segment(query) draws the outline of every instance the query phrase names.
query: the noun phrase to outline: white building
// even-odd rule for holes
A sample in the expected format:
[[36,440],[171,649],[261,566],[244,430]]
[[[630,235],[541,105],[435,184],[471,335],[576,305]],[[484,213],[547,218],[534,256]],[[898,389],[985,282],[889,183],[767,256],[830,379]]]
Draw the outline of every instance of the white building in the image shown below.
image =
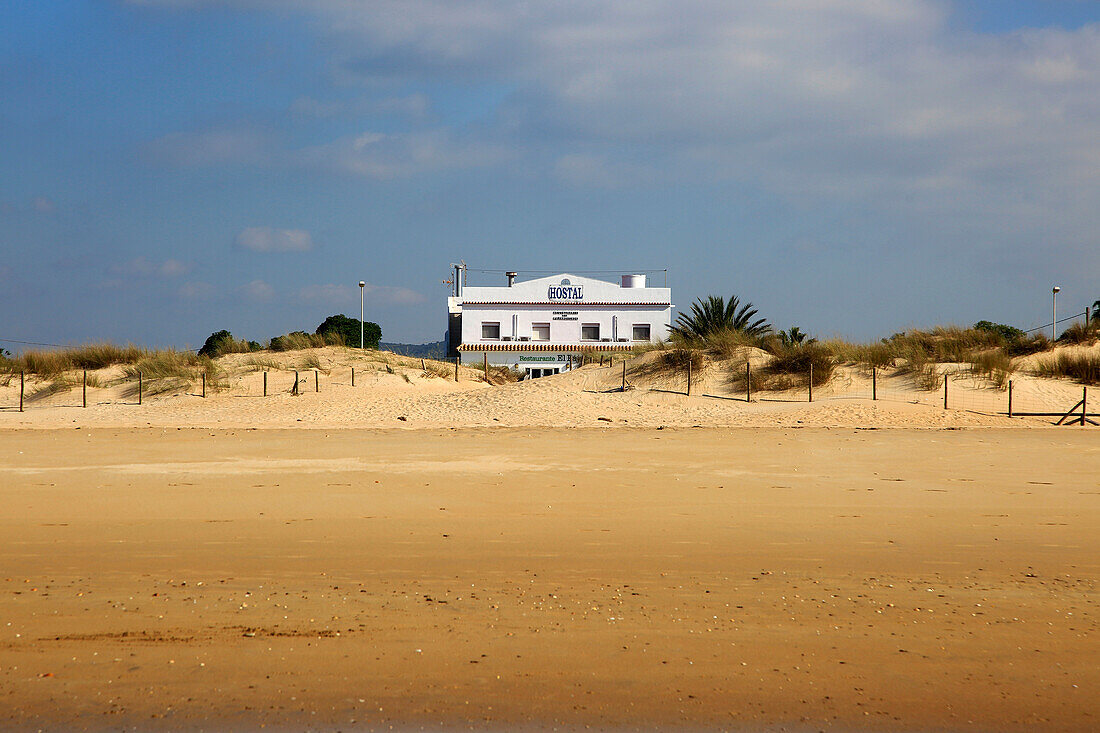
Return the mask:
[[630,351],[636,343],[654,342],[668,338],[671,321],[671,290],[666,287],[646,287],[646,275],[623,275],[620,284],[565,273],[516,283],[514,273],[507,273],[508,284],[497,287],[463,286],[462,271],[456,270],[454,293],[448,300],[449,316],[448,346],[451,356],[460,356],[463,363],[481,363],[486,359],[490,365],[520,368],[533,377],[546,376],[569,368],[584,354]]

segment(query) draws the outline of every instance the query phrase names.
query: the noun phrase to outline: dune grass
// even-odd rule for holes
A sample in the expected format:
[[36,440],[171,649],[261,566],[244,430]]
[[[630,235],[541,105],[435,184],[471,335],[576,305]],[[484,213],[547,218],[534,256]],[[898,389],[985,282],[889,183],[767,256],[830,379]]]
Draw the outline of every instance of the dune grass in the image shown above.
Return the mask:
[[1068,378],[1083,384],[1090,385],[1100,384],[1100,354],[1090,353],[1059,353],[1051,357],[1040,359],[1033,366],[1031,371],[1034,376],[1050,378]]
[[1015,369],[1012,359],[1000,349],[991,349],[986,351],[974,352],[969,359],[969,372],[974,376],[987,379],[992,382],[1000,389],[1006,389],[1009,381]]
[[72,370],[97,370],[120,364],[132,364],[148,354],[149,350],[130,344],[120,346],[108,343],[93,343],[76,347],[46,350],[28,350],[17,356],[5,359],[5,370],[14,373],[23,372],[45,378],[55,377]]

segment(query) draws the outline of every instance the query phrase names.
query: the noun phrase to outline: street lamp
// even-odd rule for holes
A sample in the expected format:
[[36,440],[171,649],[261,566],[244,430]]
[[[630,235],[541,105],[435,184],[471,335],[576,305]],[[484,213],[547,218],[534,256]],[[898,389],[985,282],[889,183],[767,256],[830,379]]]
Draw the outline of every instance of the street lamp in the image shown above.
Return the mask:
[[1060,287],[1054,286],[1052,289],[1052,344],[1056,339],[1056,325],[1057,321],[1056,314],[1056,296],[1060,291]]
[[360,345],[361,350],[365,348],[364,335],[364,305],[365,281],[359,281],[359,285],[361,293],[361,306],[360,329],[361,334]]

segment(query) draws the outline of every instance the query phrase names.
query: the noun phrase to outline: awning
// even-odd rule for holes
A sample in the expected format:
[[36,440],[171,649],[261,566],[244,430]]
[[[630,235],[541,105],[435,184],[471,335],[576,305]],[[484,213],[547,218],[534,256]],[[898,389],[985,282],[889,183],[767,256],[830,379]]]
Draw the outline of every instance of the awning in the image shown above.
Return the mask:
[[632,351],[635,346],[631,343],[596,342],[579,344],[550,344],[531,342],[506,342],[504,343],[462,344],[457,349],[461,352],[612,352],[625,352]]

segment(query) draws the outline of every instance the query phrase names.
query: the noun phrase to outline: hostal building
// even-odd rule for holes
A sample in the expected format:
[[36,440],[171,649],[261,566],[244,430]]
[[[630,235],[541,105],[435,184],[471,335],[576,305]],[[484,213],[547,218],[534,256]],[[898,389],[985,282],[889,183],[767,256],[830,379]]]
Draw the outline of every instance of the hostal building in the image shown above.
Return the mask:
[[481,363],[486,359],[490,365],[520,368],[534,378],[566,370],[583,354],[630,351],[635,344],[658,341],[668,338],[672,312],[671,291],[666,287],[647,287],[645,274],[622,275],[621,284],[567,274],[515,282],[516,273],[507,273],[507,284],[498,287],[464,286],[461,271],[456,271],[453,293],[448,302],[449,315],[448,342],[450,356],[460,356],[463,363]]

